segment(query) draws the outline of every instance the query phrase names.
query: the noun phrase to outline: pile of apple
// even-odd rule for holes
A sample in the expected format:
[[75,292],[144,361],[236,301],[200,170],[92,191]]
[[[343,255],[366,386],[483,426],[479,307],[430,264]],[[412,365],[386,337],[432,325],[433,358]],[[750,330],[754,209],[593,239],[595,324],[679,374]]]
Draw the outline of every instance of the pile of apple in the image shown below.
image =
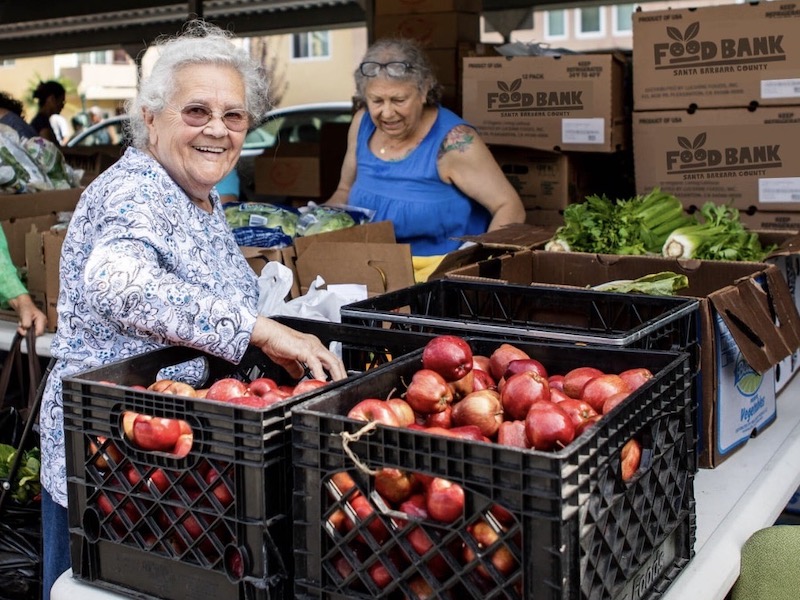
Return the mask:
[[[142,550],[159,551],[171,557],[193,556],[203,564],[212,565],[221,563],[226,545],[232,541],[234,531],[217,516],[225,514],[234,500],[231,478],[231,464],[202,458],[194,469],[186,473],[140,464],[127,458],[110,439],[100,436],[88,443],[87,480],[93,480],[99,490],[90,503],[105,517],[113,539],[123,539],[140,544]],[[226,556],[227,568],[233,573],[244,568],[238,556]],[[152,417],[136,423],[148,423],[160,418]]]
[[[489,356],[475,355],[466,340],[456,335],[439,335],[430,340],[423,349],[421,368],[414,372],[404,392],[388,399],[365,398],[350,409],[347,416],[356,420],[375,421],[386,425],[423,430],[427,432],[535,450],[552,451],[564,448],[585,430],[609,413],[631,393],[652,378],[653,374],[645,367],[630,368],[618,373],[608,373],[589,365],[575,368],[566,373],[548,373],[546,366],[519,347],[509,343],[501,343]],[[633,438],[622,451],[622,478],[627,481],[638,469],[642,446]]]
[[[347,411],[350,418],[463,439],[552,452],[568,446],[578,435],[605,417],[631,393],[654,376],[648,369],[640,367],[610,374],[588,364],[565,373],[549,374],[545,365],[512,343],[500,343],[489,356],[474,355],[467,341],[455,335],[440,335],[430,340],[423,349],[421,364],[408,382],[398,381],[398,391],[387,398],[364,398]],[[523,562],[518,518],[506,508],[489,502],[474,515],[465,515],[465,505],[481,506],[481,499],[470,500],[462,486],[445,478],[386,466],[371,475],[359,488],[346,470],[333,474],[327,484],[329,499],[325,528],[342,550],[331,562],[337,573],[356,588],[369,593],[371,585],[383,590],[394,581],[393,571],[403,573],[406,597],[423,598],[443,597],[443,590],[431,586],[431,578],[417,573],[420,563],[442,583],[450,582],[455,567],[470,580],[461,583],[489,592],[504,586],[522,598],[518,573]],[[621,478],[630,480],[639,468],[641,445],[633,438],[620,450]],[[374,546],[381,546],[380,560],[372,560]]]

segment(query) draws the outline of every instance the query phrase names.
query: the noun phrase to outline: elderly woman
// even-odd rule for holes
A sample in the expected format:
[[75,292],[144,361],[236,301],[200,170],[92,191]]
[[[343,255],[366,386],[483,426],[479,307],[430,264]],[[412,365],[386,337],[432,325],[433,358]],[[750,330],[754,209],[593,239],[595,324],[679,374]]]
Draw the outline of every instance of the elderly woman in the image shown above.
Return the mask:
[[[305,364],[316,378],[345,378],[342,362],[311,335],[302,334],[257,314],[257,278],[240,252],[227,225],[215,186],[236,164],[248,129],[262,121],[268,108],[268,89],[263,70],[219,28],[194,20],[180,36],[159,43],[161,51],[149,77],[141,82],[139,94],[129,107],[132,147],[87,187],[74,213],[62,248],[57,331],[51,349],[56,362],[47,381],[41,409],[42,500],[45,600],[55,579],[70,566],[62,392],[62,377],[171,344],[193,347],[236,363],[252,345],[299,377]],[[193,384],[190,362],[184,375],[172,375]]]
[[441,92],[428,59],[416,44],[409,40],[383,39],[369,48],[355,73],[356,101],[364,107],[355,114],[348,136],[348,146],[338,187],[327,203],[348,204],[376,211],[375,219],[393,221],[398,242],[409,243],[414,257],[441,255],[456,249],[460,243],[456,238],[499,228],[505,225],[524,221],[525,213],[519,197],[474,129],[452,112],[439,104]]

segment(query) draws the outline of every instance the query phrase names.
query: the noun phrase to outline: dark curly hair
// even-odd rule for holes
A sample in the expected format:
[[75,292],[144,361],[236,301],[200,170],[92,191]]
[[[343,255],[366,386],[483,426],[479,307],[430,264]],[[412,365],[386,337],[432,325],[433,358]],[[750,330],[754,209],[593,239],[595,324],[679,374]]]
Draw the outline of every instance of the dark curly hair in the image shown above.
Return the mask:
[[5,109],[14,113],[22,118],[23,106],[22,102],[16,99],[9,94],[5,92],[0,91],[0,108]]
[[49,97],[53,96],[57,98],[64,98],[66,95],[66,91],[63,85],[57,81],[53,80],[44,82],[40,82],[33,94],[33,98],[37,100],[41,107]]

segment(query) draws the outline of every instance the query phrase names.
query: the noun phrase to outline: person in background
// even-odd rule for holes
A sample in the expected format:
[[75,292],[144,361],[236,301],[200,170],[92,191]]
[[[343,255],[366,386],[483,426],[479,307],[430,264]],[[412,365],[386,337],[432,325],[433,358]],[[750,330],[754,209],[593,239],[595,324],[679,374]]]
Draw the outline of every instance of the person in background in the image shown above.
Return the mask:
[[14,310],[18,317],[18,333],[24,336],[32,326],[37,336],[44,335],[47,323],[46,315],[36,307],[24,284],[20,280],[16,268],[11,258],[6,237],[1,227],[0,230],[0,303],[7,304]]
[[[108,145],[116,143],[116,139],[111,136],[116,133],[114,129],[110,127],[106,127],[98,130],[92,134],[92,145]],[[89,127],[95,125],[103,121],[105,117],[100,106],[91,106],[88,112],[90,121]]]
[[0,92],[0,123],[8,126],[15,130],[21,138],[28,138],[36,136],[36,132],[29,124],[25,122],[22,116],[23,110],[23,103],[5,92]]
[[33,94],[34,99],[38,101],[38,112],[30,122],[30,124],[39,136],[49,140],[60,147],[60,142],[52,127],[50,120],[51,116],[55,114],[60,114],[65,104],[66,92],[65,88],[58,81],[50,80],[52,81],[40,82]]
[[[75,209],[62,246],[57,330],[50,349],[55,362],[45,385],[40,415],[44,600],[48,600],[53,583],[70,565],[62,378],[98,366],[167,346],[187,346],[238,364],[248,347],[255,347],[298,379],[307,369],[315,379],[343,379],[346,375],[343,363],[314,336],[298,332],[257,313],[258,279],[234,241],[215,186],[233,169],[241,152],[248,129],[264,121],[269,107],[268,82],[262,66],[231,40],[231,34],[201,20],[192,20],[178,36],[157,40],[158,58],[128,107],[131,144],[120,159],[87,185]],[[169,377],[196,386],[205,383],[204,361],[192,361],[169,370]]]
[[63,146],[68,140],[70,136],[68,122],[60,113],[57,113],[50,116],[50,124],[57,139],[59,144]]
[[459,248],[461,236],[481,233],[525,220],[525,211],[518,195],[475,130],[454,113],[440,105],[441,89],[434,76],[429,60],[414,40],[382,39],[368,49],[355,73],[356,104],[363,107],[355,113],[348,135],[348,145],[338,186],[327,204],[348,204],[376,211],[374,220],[388,220],[393,223],[398,243],[410,243],[417,280],[424,280],[445,254]]
[[71,122],[72,127],[73,131],[72,137],[76,136],[87,127],[88,121],[87,116],[83,113],[78,113],[72,117]]

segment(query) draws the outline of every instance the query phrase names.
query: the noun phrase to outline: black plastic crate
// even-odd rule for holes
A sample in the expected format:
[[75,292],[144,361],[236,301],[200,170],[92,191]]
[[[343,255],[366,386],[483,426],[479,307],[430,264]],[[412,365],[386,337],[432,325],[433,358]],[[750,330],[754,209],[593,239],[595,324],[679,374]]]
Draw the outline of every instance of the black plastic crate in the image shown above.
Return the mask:
[[[291,503],[291,409],[318,391],[305,393],[263,409],[252,409],[214,401],[158,393],[129,387],[150,385],[164,368],[195,359],[206,361],[206,385],[225,376],[249,381],[262,375],[283,383],[293,383],[285,372],[257,350],[251,348],[238,366],[187,348],[173,346],[64,378],[64,408],[72,562],[74,576],[99,586],[159,598],[271,599],[292,598]],[[345,366],[355,374],[422,347],[430,336],[371,330],[315,321],[281,318],[285,324],[316,335],[327,344],[338,341]],[[139,450],[124,439],[121,418],[125,411],[185,420],[191,425],[194,443],[186,458]],[[336,381],[323,389],[332,389],[344,383]],[[208,475],[212,467],[218,475]]]
[[[392,389],[401,390],[421,364],[421,352],[414,352],[303,403],[293,412],[295,592],[297,598],[403,598],[407,597],[545,599],[559,600],[657,598],[692,557],[695,534],[694,477],[696,470],[695,404],[691,394],[692,369],[688,353],[540,343],[515,343],[545,365],[550,373],[563,373],[586,364],[612,373],[639,366],[648,367],[656,376],[632,394],[612,412],[559,452],[542,452],[430,434],[419,430],[381,426],[364,429],[365,423],[344,416],[357,402],[368,397],[385,398]],[[450,524],[429,520],[414,520],[383,502],[367,472],[389,467],[447,479],[464,488],[466,499],[462,516]],[[632,436],[643,444],[642,463],[632,480],[622,481],[620,451]],[[352,520],[354,494],[332,485],[342,471],[347,471],[372,510]],[[492,523],[498,541],[489,547],[477,547],[468,531],[480,521]],[[415,527],[422,527],[432,547],[420,556],[407,538]],[[500,341],[468,337],[474,352],[489,355]],[[498,570],[490,558],[501,549],[513,557],[511,570]],[[372,570],[385,569],[386,588],[375,585]],[[349,530],[334,527],[342,513],[354,523]],[[413,587],[425,580],[430,596],[416,596]],[[511,519],[499,528],[499,514]],[[478,556],[466,559],[467,546]]]
[[429,333],[460,333],[466,335],[502,336],[507,339],[543,339],[558,342],[593,344],[661,350],[689,350],[698,344],[698,300],[690,298],[607,292],[538,285],[522,285],[440,279],[419,284],[346,305],[341,308],[342,322],[347,323]]

